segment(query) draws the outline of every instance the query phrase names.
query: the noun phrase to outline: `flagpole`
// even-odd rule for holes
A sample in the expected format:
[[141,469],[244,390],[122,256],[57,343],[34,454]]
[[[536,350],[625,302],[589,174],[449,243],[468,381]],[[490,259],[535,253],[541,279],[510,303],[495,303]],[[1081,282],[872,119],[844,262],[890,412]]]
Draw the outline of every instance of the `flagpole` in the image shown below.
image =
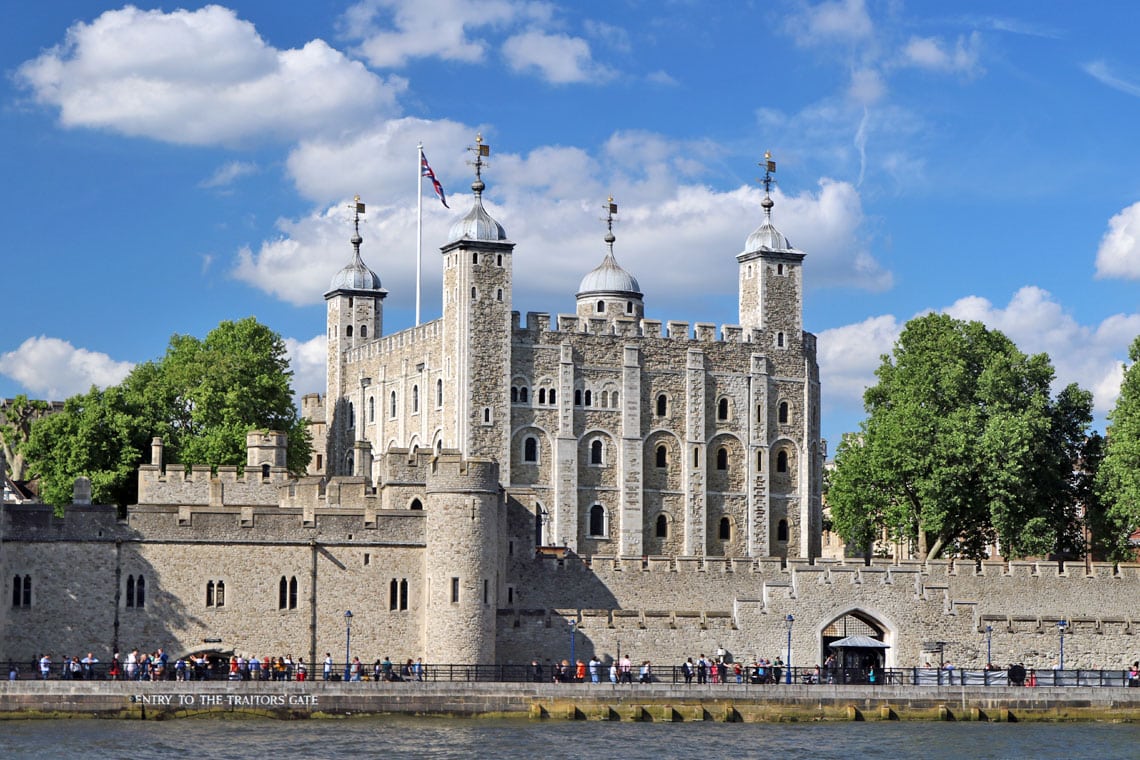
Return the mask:
[[423,159],[422,142],[417,145],[417,238],[415,320],[416,327],[420,324],[421,316],[421,272],[422,250],[422,184],[423,174],[422,163]]

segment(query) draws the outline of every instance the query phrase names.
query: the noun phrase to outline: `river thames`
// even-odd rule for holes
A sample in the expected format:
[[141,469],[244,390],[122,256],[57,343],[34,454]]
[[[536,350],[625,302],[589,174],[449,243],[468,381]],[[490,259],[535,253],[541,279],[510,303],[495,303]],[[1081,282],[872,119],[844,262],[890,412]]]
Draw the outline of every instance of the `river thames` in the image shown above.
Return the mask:
[[189,719],[155,722],[80,719],[0,722],[0,756],[7,758],[160,758],[188,754],[208,758],[350,757],[511,758],[620,758],[624,760],[659,760],[664,757],[772,757],[823,760],[856,757],[915,758],[950,760],[1010,758],[1132,760],[1140,757],[1140,724],[1056,723],[1009,724],[916,722],[781,724],[562,722],[503,720],[368,717],[337,720],[277,721],[262,719]]

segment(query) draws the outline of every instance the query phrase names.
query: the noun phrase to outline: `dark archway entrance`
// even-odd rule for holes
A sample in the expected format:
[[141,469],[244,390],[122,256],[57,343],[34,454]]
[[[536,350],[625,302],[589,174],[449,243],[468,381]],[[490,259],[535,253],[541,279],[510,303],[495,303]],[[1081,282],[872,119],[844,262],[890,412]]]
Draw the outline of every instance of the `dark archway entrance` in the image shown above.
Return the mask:
[[[886,663],[886,628],[872,616],[861,611],[855,610],[842,615],[823,628],[820,640],[820,659],[824,664],[824,682],[841,683],[865,683],[871,681],[873,673],[875,682],[879,682]],[[833,647],[838,642],[840,647]]]

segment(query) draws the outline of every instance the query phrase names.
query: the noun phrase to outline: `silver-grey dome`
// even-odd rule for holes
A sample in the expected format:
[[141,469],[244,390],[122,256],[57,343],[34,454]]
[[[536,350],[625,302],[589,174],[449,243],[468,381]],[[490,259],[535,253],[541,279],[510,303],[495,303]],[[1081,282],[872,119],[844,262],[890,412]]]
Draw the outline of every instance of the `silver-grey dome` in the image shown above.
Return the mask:
[[357,245],[353,260],[332,277],[329,291],[344,290],[378,290],[382,289],[381,281],[377,274],[367,267],[361,259]]
[[750,234],[746,242],[745,252],[760,250],[794,250],[789,240],[773,226],[770,221],[766,219],[763,224]]
[[594,293],[607,292],[611,293],[615,292],[642,295],[638,281],[628,272],[618,265],[612,253],[607,253],[601,264],[589,273],[582,279],[578,291],[578,296]]
[[490,216],[483,206],[481,199],[482,182],[478,181],[473,185],[474,195],[474,204],[467,214],[452,225],[448,237],[448,242],[455,242],[463,239],[481,241],[505,241],[507,237],[505,230],[499,223]]

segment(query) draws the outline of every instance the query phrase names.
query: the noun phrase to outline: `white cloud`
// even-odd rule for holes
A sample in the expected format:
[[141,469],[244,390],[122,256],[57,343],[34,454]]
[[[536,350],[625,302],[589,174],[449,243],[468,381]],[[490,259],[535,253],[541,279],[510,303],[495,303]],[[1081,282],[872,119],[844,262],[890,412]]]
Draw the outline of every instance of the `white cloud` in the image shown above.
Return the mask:
[[552,8],[547,3],[504,0],[367,0],[351,7],[345,14],[345,28],[349,38],[362,40],[358,49],[373,66],[380,68],[403,66],[414,58],[433,57],[462,62],[479,62],[484,60],[488,44],[486,40],[469,36],[475,30],[502,28],[522,21],[543,22],[549,19]]
[[863,0],[836,0],[806,7],[802,13],[789,16],[787,27],[796,41],[802,45],[828,44],[838,41],[856,41],[868,38],[873,34],[874,27],[868,14]]
[[284,339],[293,376],[292,381],[293,391],[298,398],[308,393],[325,393],[327,384],[327,340],[326,335],[320,334],[306,341],[290,338]]
[[646,80],[655,85],[669,87],[677,86],[679,82],[667,72],[663,70],[656,70],[646,75]]
[[531,30],[508,38],[502,46],[502,53],[514,71],[523,72],[535,69],[548,81],[557,84],[591,81],[602,82],[611,79],[614,73],[593,61],[588,42],[582,38]]
[[967,36],[959,36],[952,47],[937,37],[912,37],[903,50],[903,64],[933,71],[974,75],[982,71],[979,63],[981,44],[981,37],[976,31]]
[[865,106],[877,103],[886,96],[886,86],[881,75],[877,70],[870,68],[861,68],[852,72],[850,85],[848,91],[848,97],[857,104]]
[[1109,228],[1101,240],[1096,257],[1096,277],[1104,278],[1140,279],[1140,201],[1116,213],[1109,221]]
[[105,354],[75,347],[67,341],[45,336],[27,338],[17,349],[0,355],[0,372],[20,383],[31,394],[45,399],[58,400],[87,391],[93,385],[103,388],[120,383],[133,368],[133,363],[116,361]]
[[1114,74],[1103,60],[1085,63],[1082,67],[1085,72],[1103,84],[1126,94],[1140,97],[1140,84],[1122,79]]
[[864,390],[877,382],[874,373],[880,363],[882,355],[890,353],[903,327],[892,314],[866,318],[863,322],[822,331],[818,335],[818,356],[825,409],[844,409],[849,416],[862,411]]
[[208,178],[199,183],[199,188],[206,189],[226,188],[242,177],[256,174],[259,170],[257,165],[251,162],[231,161],[220,167]]
[[340,128],[343,124],[395,113],[395,97],[406,85],[399,78],[386,82],[318,39],[300,49],[278,50],[267,45],[251,23],[239,19],[233,11],[213,4],[196,11],[145,11],[131,6],[104,13],[90,23],[78,22],[69,29],[64,42],[18,67],[17,82],[31,90],[38,102],[60,108],[60,121],[64,126],[102,128],[128,135],[184,144],[228,144],[266,137],[288,140]]

